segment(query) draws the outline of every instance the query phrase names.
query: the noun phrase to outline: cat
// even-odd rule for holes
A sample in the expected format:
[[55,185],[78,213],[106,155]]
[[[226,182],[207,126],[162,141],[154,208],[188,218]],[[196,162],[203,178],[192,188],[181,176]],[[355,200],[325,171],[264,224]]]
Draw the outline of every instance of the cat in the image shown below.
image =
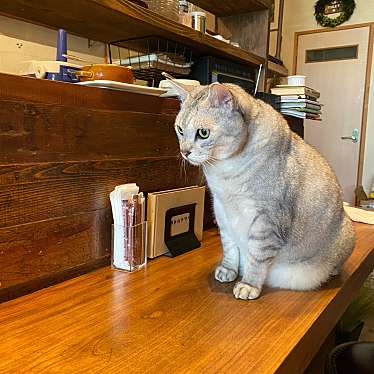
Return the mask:
[[213,199],[214,211],[220,234],[224,257],[215,270],[215,278],[220,282],[233,282],[240,274],[241,278],[234,286],[233,293],[237,299],[258,299],[265,284],[273,287],[297,290],[308,290],[317,289],[332,276],[338,274],[355,245],[355,233],[351,222],[344,212],[341,189],[333,172],[327,162],[318,152],[290,130],[284,118],[268,104],[254,98],[236,85],[215,83],[208,86],[195,87],[189,92],[182,87],[176,87],[180,94],[181,108],[176,118],[175,127],[182,155],[190,164],[201,166]]

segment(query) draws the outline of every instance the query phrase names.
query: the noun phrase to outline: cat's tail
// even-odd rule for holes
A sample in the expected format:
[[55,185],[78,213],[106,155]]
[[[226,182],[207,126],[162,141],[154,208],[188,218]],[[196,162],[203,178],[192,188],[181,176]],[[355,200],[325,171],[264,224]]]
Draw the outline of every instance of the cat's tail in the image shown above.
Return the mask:
[[310,290],[319,288],[323,283],[327,281],[330,276],[331,271],[331,267],[326,265],[305,263],[301,262],[302,263],[277,263],[273,264],[265,283],[271,287],[295,290]]
[[353,251],[355,244],[355,233],[351,221],[346,214],[344,216],[339,236],[325,254],[325,256],[314,261],[311,259],[297,263],[274,263],[270,269],[266,282],[270,287],[282,288],[296,290],[310,290],[319,288],[324,283],[332,276],[337,275],[340,271],[344,263]]

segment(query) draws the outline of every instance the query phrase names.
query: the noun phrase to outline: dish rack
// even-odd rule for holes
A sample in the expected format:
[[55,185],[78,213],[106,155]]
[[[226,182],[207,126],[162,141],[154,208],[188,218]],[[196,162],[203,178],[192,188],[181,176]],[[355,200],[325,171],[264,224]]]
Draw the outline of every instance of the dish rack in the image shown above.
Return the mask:
[[135,78],[146,81],[150,87],[157,87],[160,81],[165,78],[160,74],[165,71],[177,78],[187,77],[190,73],[192,64],[192,50],[189,48],[179,43],[165,39],[156,37],[149,37],[145,38],[137,38],[119,41],[108,44],[109,57],[110,63],[116,64],[132,68]]

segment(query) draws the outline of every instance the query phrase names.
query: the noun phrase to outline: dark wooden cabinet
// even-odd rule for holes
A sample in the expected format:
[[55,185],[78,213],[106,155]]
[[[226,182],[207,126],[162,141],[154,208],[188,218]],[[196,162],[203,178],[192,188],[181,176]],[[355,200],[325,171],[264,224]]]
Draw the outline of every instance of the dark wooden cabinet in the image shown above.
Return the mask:
[[64,83],[0,74],[0,301],[13,297],[109,263],[111,244],[111,228],[112,218],[108,193],[117,185],[129,182],[137,182],[143,192],[148,192],[201,183],[199,169],[190,167],[185,175],[180,172],[179,150],[173,124],[179,105],[177,100],[80,86]]

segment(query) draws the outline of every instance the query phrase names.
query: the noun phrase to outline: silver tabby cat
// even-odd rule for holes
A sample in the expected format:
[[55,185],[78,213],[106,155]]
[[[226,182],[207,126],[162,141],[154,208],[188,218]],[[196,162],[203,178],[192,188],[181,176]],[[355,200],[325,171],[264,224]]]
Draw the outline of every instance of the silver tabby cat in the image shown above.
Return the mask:
[[215,278],[221,282],[231,282],[241,275],[233,290],[234,296],[241,299],[254,299],[259,296],[264,285],[297,290],[308,290],[317,288],[330,277],[337,274],[354,247],[355,236],[352,224],[343,209],[341,191],[333,171],[321,155],[291,131],[282,116],[267,104],[250,96],[237,86],[230,84],[214,84],[195,88],[189,93],[180,90],[182,104],[175,125],[182,155],[192,164],[202,166],[213,199],[215,215],[219,226],[223,250],[223,259],[215,271]]

